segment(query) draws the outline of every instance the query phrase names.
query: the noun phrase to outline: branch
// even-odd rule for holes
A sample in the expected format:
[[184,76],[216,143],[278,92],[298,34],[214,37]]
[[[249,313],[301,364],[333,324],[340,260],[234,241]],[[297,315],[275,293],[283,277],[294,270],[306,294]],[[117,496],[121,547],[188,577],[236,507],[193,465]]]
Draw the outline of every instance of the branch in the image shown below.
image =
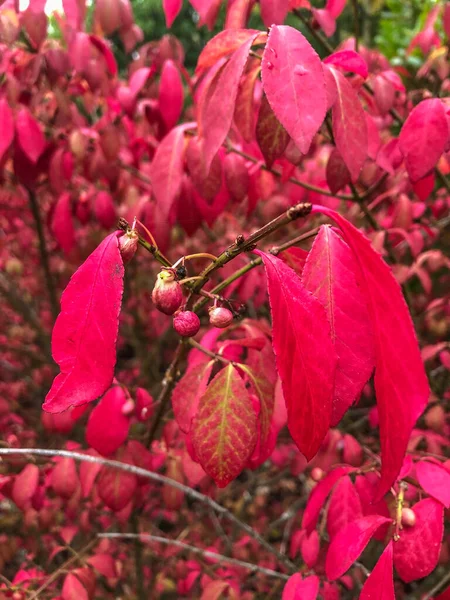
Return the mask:
[[259,572],[269,576],[284,580],[288,580],[289,576],[260,566],[255,564],[246,562],[193,546],[176,540],[168,539],[163,537],[145,534],[137,534],[107,533],[105,534],[98,534],[98,537],[112,539],[135,539],[137,536],[141,541],[154,542],[177,547],[183,550],[194,553],[209,559],[218,560],[216,562],[228,564],[243,568],[253,572]]
[[83,461],[98,464],[115,469],[121,470],[156,482],[170,486],[182,492],[187,496],[204,504],[214,510],[219,514],[224,516],[238,528],[245,532],[268,552],[273,555],[293,574],[298,568],[287,557],[283,555],[263,538],[260,534],[247,524],[240,520],[226,508],[207,496],[166,476],[132,465],[118,461],[65,450],[40,449],[32,448],[0,448],[0,456],[5,455],[15,455],[53,457],[62,457],[71,458],[77,461]]
[[52,316],[55,321],[59,313],[59,305],[53,279],[50,268],[49,258],[39,205],[36,197],[33,191],[28,190],[29,201],[35,224],[39,242],[39,250],[42,267],[44,271],[45,279],[49,297]]
[[441,578],[433,588],[426,594],[422,596],[420,596],[422,600],[431,600],[436,594],[438,592],[448,583],[450,582],[450,571],[445,574],[443,578]]

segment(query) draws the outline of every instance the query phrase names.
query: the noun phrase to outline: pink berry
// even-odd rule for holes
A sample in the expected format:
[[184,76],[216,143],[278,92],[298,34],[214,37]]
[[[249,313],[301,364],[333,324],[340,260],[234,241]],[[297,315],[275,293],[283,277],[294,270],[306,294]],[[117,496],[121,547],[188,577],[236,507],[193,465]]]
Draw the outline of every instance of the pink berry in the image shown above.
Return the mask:
[[136,231],[131,230],[120,237],[118,241],[119,245],[120,252],[122,257],[123,263],[126,264],[133,258],[136,252],[138,244],[138,236]]
[[320,481],[323,477],[324,476],[324,472],[321,468],[317,467],[316,467],[312,469],[311,474],[311,479],[316,482]]
[[416,521],[416,516],[414,512],[411,508],[403,508],[402,511],[402,518],[401,516],[402,525],[409,527],[413,527],[415,525]]
[[174,271],[170,269],[162,269],[157,278],[152,294],[152,299],[158,310],[168,315],[173,315],[180,307],[183,301],[183,294],[182,289],[176,278]]
[[173,326],[175,330],[180,336],[185,337],[191,337],[197,334],[199,330],[200,326],[200,321],[198,316],[194,312],[190,311],[181,311],[174,316],[173,322]]
[[233,319],[233,315],[229,309],[222,307],[212,307],[209,312],[209,316],[210,324],[218,328],[226,328],[232,323]]

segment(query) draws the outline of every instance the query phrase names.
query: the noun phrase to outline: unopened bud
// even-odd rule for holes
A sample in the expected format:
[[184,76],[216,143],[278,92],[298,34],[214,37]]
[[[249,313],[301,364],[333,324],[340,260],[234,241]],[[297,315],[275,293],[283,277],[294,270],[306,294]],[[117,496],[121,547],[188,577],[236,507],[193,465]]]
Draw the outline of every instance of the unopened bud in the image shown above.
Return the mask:
[[225,328],[229,326],[233,320],[233,315],[229,309],[222,307],[212,307],[209,312],[209,316],[210,324],[218,328]]
[[120,237],[118,242],[120,251],[122,258],[124,264],[127,264],[134,256],[136,252],[138,245],[138,235],[135,230],[131,230]]
[[183,293],[180,284],[176,280],[176,276],[173,270],[169,269],[162,269],[157,278],[152,294],[152,299],[158,310],[168,315],[173,315],[180,307],[183,301]]
[[182,311],[174,316],[173,322],[173,326],[175,330],[180,336],[185,337],[190,337],[194,336],[198,333],[200,326],[200,321],[198,316],[194,312],[190,311]]

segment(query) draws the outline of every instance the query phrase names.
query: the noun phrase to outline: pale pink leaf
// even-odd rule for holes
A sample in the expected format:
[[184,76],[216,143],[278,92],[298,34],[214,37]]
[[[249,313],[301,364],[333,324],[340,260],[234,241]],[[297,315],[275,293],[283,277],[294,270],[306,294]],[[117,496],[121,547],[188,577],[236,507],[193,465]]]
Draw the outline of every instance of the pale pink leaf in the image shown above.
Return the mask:
[[303,154],[307,154],[313,138],[324,120],[327,106],[325,83],[321,61],[315,51],[303,35],[297,30],[288,26],[273,26],[270,31],[269,38],[264,51],[262,62],[262,77],[263,87],[270,105],[277,118],[292,138],[296,145]]

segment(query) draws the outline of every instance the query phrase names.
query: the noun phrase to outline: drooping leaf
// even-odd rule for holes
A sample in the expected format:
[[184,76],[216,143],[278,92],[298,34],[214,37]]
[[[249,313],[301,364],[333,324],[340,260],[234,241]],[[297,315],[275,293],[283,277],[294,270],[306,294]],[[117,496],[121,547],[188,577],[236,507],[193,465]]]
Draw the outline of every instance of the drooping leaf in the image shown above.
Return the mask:
[[328,506],[327,515],[327,530],[331,541],[347,524],[363,516],[360,498],[349,476],[343,476],[336,484],[332,492]]
[[303,579],[300,573],[296,573],[290,577],[283,590],[282,600],[316,600],[318,594],[320,582],[319,578],[315,575],[312,575]]
[[[262,32],[251,29],[225,29],[212,38],[203,49],[198,58],[196,70],[198,72],[214,65],[219,59],[232,54],[250,39],[257,35],[263,36]],[[261,42],[264,41],[262,37]]]
[[395,600],[394,584],[393,577],[393,542],[389,541],[377,563],[371,572],[364,585],[360,595],[359,600]]
[[339,531],[330,544],[327,554],[325,567],[327,578],[332,581],[342,576],[358,558],[366,546],[373,535],[380,526],[390,521],[389,518],[378,515],[368,515],[350,523],[343,529]]
[[400,534],[400,539],[394,544],[394,566],[400,578],[407,583],[414,580],[423,578],[431,573],[437,565],[438,561],[443,533],[443,518],[444,510],[442,504],[430,498],[419,502],[412,507],[416,517],[416,524],[411,527],[404,527]]
[[449,132],[444,106],[439,98],[425,99],[414,107],[405,122],[399,136],[399,146],[405,160],[406,168],[411,180],[415,182],[425,176],[435,167],[447,144]]
[[349,171],[354,182],[358,179],[362,167],[368,155],[368,142],[366,118],[360,101],[356,92],[344,75],[331,66],[329,70],[335,82],[337,95],[332,108],[332,129],[337,148]]
[[324,120],[326,109],[326,96],[325,83],[321,61],[316,53],[304,36],[297,30],[288,26],[273,26],[270,31],[268,41],[265,48],[262,61],[262,77],[263,87],[270,105],[277,118],[292,138],[296,145],[303,154],[307,153],[313,138]]
[[173,22],[177,16],[181,9],[182,5],[182,0],[163,0],[163,10],[165,15],[166,25],[167,28],[170,28]]
[[202,133],[204,158],[207,172],[214,157],[224,141],[231,127],[240,80],[244,70],[251,47],[258,34],[254,32],[233,54],[223,69],[218,72],[209,90],[209,95],[202,104],[199,116],[200,128]]
[[425,492],[443,504],[446,508],[450,508],[450,472],[441,465],[428,461],[419,461],[416,465],[416,475],[419,483]]
[[289,135],[276,117],[267,99],[266,95],[262,96],[256,127],[256,137],[257,141],[265,160],[267,167],[271,168],[275,160],[283,155],[290,139]]
[[257,251],[263,260],[267,277],[273,329],[273,346],[276,358],[277,369],[281,380],[288,413],[288,427],[293,438],[302,453],[310,461],[317,452],[329,428],[331,416],[335,373],[337,360],[336,353],[330,334],[330,329],[325,310],[319,301],[307,291],[293,270],[282,261],[274,256]]
[[185,139],[184,132],[189,126],[187,123],[173,128],[170,132],[161,142],[157,149],[151,165],[150,176],[153,190],[158,206],[159,211],[167,219],[174,201],[181,187],[183,174],[183,168],[185,148]]
[[370,326],[366,304],[356,280],[357,264],[349,247],[330,227],[322,226],[309,253],[302,275],[302,280],[306,288],[319,300],[326,310],[328,320],[331,325],[331,337],[335,345],[338,360],[336,373],[331,424],[333,427],[340,421],[347,410],[359,397],[374,368],[373,335]]
[[130,421],[129,417],[123,414],[122,409],[128,398],[127,397],[124,390],[121,386],[113,386],[103,397],[91,413],[88,420],[86,430],[86,440],[89,445],[96,450],[103,456],[109,456],[118,449],[127,438],[130,425]]
[[72,406],[79,406],[100,397],[111,385],[114,375],[119,316],[122,298],[124,270],[116,232],[105,239],[80,267],[72,277],[61,299],[61,310],[54,327],[52,337],[52,351],[54,359],[60,367],[61,372],[55,379],[42,407],[49,412],[61,412]]
[[365,236],[339,214],[325,207],[313,207],[313,213],[321,212],[327,215],[339,225],[359,267],[358,280],[368,308],[375,346],[375,375],[374,379],[380,423],[382,468],[378,491],[378,499],[387,492],[394,482],[401,468],[410,434],[417,419],[423,411],[429,396],[429,387],[410,315],[400,287],[387,265],[379,254],[373,249]]
[[168,130],[175,126],[179,119],[182,111],[184,99],[184,95],[182,82],[180,74],[175,62],[169,59],[165,61],[161,73],[159,89],[159,109]]
[[197,364],[191,367],[178,382],[173,391],[172,396],[172,406],[176,420],[181,430],[186,433],[190,433],[191,423],[197,412],[198,408],[199,400],[203,395],[206,389],[213,366],[213,361]]
[[10,107],[6,98],[0,98],[0,129],[1,133],[0,142],[0,162],[3,157],[5,153],[9,148],[14,138],[14,119],[12,111]]
[[218,487],[224,487],[238,475],[242,470],[253,451],[257,437],[256,416],[246,387],[236,368],[230,364],[220,371],[209,384],[205,393],[200,399],[197,414],[192,422],[191,438],[197,458],[204,469],[215,481]]
[[43,152],[46,145],[44,135],[38,123],[30,113],[26,107],[19,110],[16,116],[16,128],[17,140],[22,150],[26,156],[32,163],[36,163]]
[[69,255],[74,247],[75,243],[75,233],[72,216],[71,195],[69,192],[63,192],[59,197],[56,203],[52,217],[51,224],[51,229],[60,247],[61,247],[65,254]]
[[366,62],[361,55],[353,50],[344,50],[333,53],[322,61],[326,64],[334,65],[335,67],[339,67],[348,72],[352,72],[359,75],[365,79],[368,75],[368,67]]
[[285,19],[289,9],[289,0],[260,0],[260,5],[261,17],[265,26],[269,28],[273,25],[282,25]]
[[351,182],[351,175],[337,148],[334,148],[330,154],[327,162],[326,173],[326,180],[331,192],[335,194]]

